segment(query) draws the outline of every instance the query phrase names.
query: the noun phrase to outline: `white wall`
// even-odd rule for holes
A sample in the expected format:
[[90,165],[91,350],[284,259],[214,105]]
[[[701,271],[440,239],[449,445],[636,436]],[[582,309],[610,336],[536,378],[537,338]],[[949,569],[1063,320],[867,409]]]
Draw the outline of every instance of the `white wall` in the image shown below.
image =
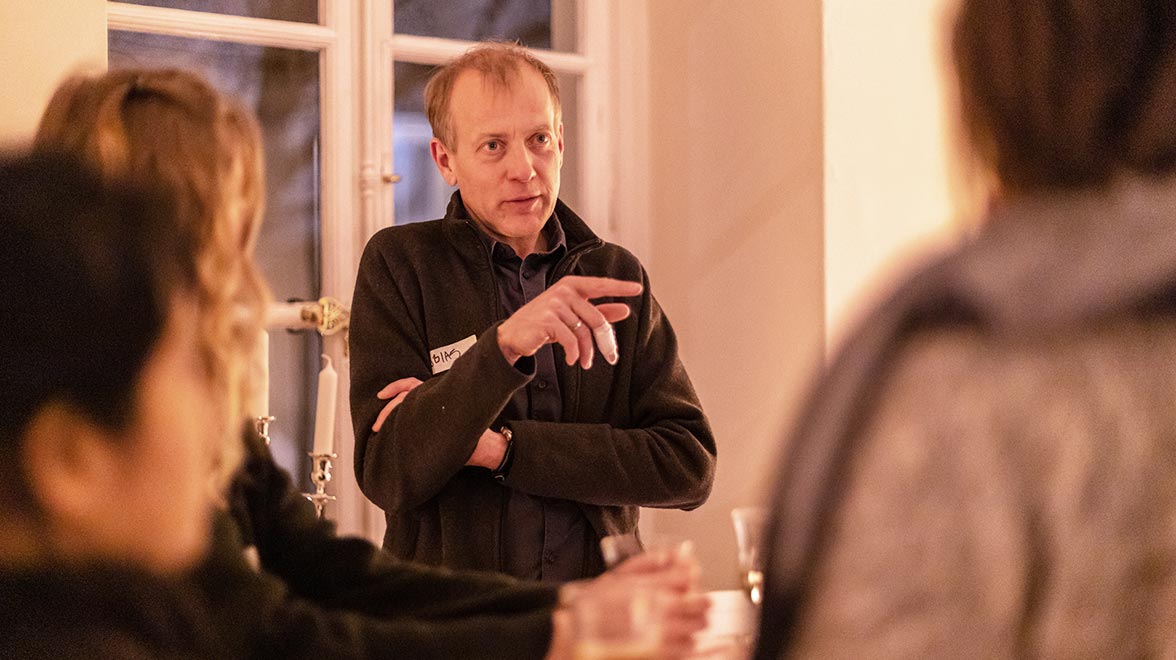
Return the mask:
[[931,245],[953,236],[939,51],[946,0],[738,0],[650,0],[651,227],[649,256],[653,286],[682,340],[682,355],[714,427],[719,446],[718,477],[710,501],[693,513],[645,511],[642,530],[691,537],[698,543],[707,588],[736,587],[734,538],[728,513],[732,507],[761,500],[770,488],[784,433],[828,345],[897,275],[912,267]]
[[949,193],[949,152],[942,91],[947,0],[824,0],[825,170],[825,281],[826,325],[833,347],[841,333],[903,274],[953,236],[952,199]]
[[68,73],[81,69],[105,69],[107,39],[104,0],[0,0],[0,90],[4,90],[4,101],[0,103],[0,144],[19,143],[31,138],[41,113],[56,86]]
[[651,246],[650,268],[653,289],[680,337],[682,357],[713,425],[719,448],[717,480],[710,501],[693,513],[644,511],[643,531],[693,537],[704,566],[704,585],[715,589],[736,587],[735,541],[729,514],[731,507],[761,501],[780,450],[781,431],[822,352],[823,333],[821,22],[821,0],[650,0]]

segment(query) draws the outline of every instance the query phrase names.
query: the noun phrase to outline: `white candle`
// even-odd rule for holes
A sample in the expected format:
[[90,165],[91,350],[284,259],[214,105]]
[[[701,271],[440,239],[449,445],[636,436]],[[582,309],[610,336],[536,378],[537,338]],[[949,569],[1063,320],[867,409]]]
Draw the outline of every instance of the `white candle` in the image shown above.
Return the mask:
[[335,422],[335,411],[337,391],[338,376],[329,357],[324,354],[325,365],[319,373],[313,450],[313,454],[333,454],[333,434]]
[[257,339],[248,376],[250,380],[244,413],[250,417],[265,417],[269,415],[269,337],[267,331],[261,330]]

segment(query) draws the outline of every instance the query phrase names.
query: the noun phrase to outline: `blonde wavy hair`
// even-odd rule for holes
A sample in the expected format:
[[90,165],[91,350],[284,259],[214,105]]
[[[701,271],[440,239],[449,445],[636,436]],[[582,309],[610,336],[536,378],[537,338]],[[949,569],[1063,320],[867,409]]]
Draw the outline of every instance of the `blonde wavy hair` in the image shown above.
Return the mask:
[[214,428],[214,485],[222,495],[242,456],[241,423],[246,419],[245,400],[256,378],[249,357],[257,348],[269,292],[253,258],[264,206],[263,156],[258,125],[251,113],[236,101],[216,91],[206,80],[191,72],[175,69],[131,69],[70,78],[57,89],[42,117],[34,142],[38,148],[68,151],[81,156],[106,176],[147,180],[169,192],[176,202],[175,230],[191,235],[197,247],[197,273],[201,310],[199,333],[203,359],[224,411]]

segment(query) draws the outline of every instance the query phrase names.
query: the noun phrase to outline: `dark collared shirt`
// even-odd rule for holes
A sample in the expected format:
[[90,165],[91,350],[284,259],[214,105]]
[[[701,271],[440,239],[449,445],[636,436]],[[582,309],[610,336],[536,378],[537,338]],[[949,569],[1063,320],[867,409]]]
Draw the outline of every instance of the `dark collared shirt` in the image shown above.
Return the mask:
[[[506,499],[502,533],[503,568],[506,573],[519,578],[550,581],[567,581],[584,577],[587,545],[590,538],[588,522],[577,504],[569,500],[541,497],[510,489]],[[564,232],[554,213],[542,231],[548,249],[520,259],[511,247],[488,237],[470,220],[489,253],[500,302],[502,317],[506,318],[546,290],[553,268],[567,252]],[[561,391],[555,367],[553,346],[548,343],[535,354],[535,376],[526,387],[515,392],[502,413],[503,420],[520,419],[559,422],[562,414]]]

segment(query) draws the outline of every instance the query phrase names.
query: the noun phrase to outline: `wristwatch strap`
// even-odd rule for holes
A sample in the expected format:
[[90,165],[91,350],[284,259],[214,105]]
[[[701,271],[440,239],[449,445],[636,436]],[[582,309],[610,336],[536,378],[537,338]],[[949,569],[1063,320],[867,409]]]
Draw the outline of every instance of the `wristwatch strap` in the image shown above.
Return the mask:
[[508,473],[513,455],[513,434],[510,428],[504,425],[499,432],[506,438],[506,448],[502,460],[497,468],[492,471],[492,475],[496,480],[500,482],[504,481]]

